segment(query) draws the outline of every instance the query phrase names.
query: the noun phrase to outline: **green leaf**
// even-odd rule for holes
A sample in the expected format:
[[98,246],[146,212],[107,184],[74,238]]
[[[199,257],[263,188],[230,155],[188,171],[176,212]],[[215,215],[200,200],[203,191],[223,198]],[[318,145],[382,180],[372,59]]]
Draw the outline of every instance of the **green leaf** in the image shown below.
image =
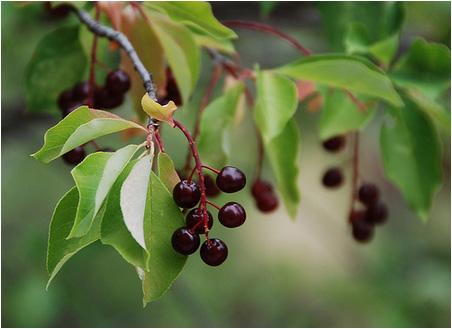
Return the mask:
[[104,202],[116,180],[137,151],[142,145],[129,145],[114,152],[98,152],[91,154],[83,160],[83,162],[76,166],[71,172],[79,192],[79,202],[74,225],[68,237],[69,238],[80,237],[86,234],[91,227],[94,218]]
[[277,182],[278,190],[281,194],[284,203],[289,215],[294,219],[296,217],[297,211],[300,201],[300,194],[298,185],[298,175],[299,171],[298,166],[298,162],[300,139],[297,126],[294,120],[292,118],[287,124],[280,135],[271,140],[269,144],[266,147],[265,151],[269,160]]
[[261,16],[265,18],[269,16],[272,11],[276,8],[276,6],[280,4],[278,1],[259,1],[260,13]]
[[408,98],[404,98],[405,107],[392,110],[393,123],[387,123],[382,126],[380,140],[382,156],[386,175],[401,191],[408,203],[416,212],[422,220],[426,221],[432,204],[433,197],[440,187],[442,176],[440,140],[434,127],[426,115],[419,109],[417,105]]
[[334,87],[343,88],[353,92],[382,99],[395,106],[402,106],[403,104],[391,81],[383,71],[370,62],[359,57],[348,55],[323,55],[311,56],[303,58],[277,69],[276,71],[296,79],[303,80],[307,80]]
[[44,37],[38,44],[26,70],[25,79],[27,108],[33,112],[55,112],[59,111],[56,103],[59,94],[64,90],[71,87],[76,83],[82,80],[86,68],[87,60],[78,37],[79,31],[78,26],[65,26],[51,32]]
[[159,178],[151,171],[151,196],[150,209],[146,209],[146,215],[144,223],[145,238],[147,249],[149,252],[148,265],[149,271],[144,271],[143,284],[143,304],[151,302],[161,297],[170,287],[181,271],[188,257],[175,252],[171,243],[171,237],[175,230],[183,226],[185,222],[182,213],[174,201],[171,194]]
[[174,186],[180,181],[180,179],[175,169],[174,164],[170,156],[167,153],[161,152],[158,155],[158,176],[165,186],[169,191],[173,191]]
[[146,267],[147,252],[140,246],[131,235],[124,222],[120,205],[120,191],[125,179],[127,178],[132,168],[136,165],[137,159],[136,159],[129,162],[111,189],[106,202],[106,208],[104,217],[101,228],[101,243],[112,246],[125,260],[134,266],[144,268]]
[[87,106],[81,106],[67,116],[56,125],[48,130],[44,137],[44,144],[41,149],[31,156],[45,163],[50,162],[74,148],[96,138],[116,132],[132,128],[136,128],[146,132],[145,128],[131,121],[123,119],[116,115],[105,111],[89,109]]
[[204,162],[214,167],[223,167],[227,159],[227,153],[225,147],[225,135],[226,131],[232,124],[244,87],[243,83],[240,83],[230,89],[221,96],[210,103],[205,109],[201,120],[198,147],[201,157]]
[[66,239],[73,225],[76,213],[78,201],[79,201],[77,188],[75,186],[61,198],[56,207],[50,223],[47,256],[47,269],[50,276],[47,287],[64,264],[68,260],[78,251],[99,239],[100,235],[100,225],[105,208],[101,209],[95,219],[90,231],[84,236],[80,238]]
[[394,82],[398,85],[408,89],[413,89],[424,94],[432,100],[436,100],[450,85],[451,57],[450,51],[446,46],[435,43],[430,43],[422,39],[416,39],[408,51],[395,65],[393,70],[390,75]]
[[291,80],[281,74],[270,71],[259,71],[256,78],[257,100],[254,111],[254,117],[257,126],[261,133],[265,143],[269,143],[272,139],[281,134],[289,121],[293,116],[297,108],[298,100],[296,84]]
[[[373,106],[371,106],[366,109],[359,109],[355,103],[343,92],[341,90],[333,89],[328,89],[323,92],[324,104],[321,114],[319,128],[320,138],[324,140],[334,136],[344,134],[363,129],[368,124],[375,114],[375,110]],[[363,101],[362,97],[359,101]]]
[[226,39],[223,39],[219,40],[214,38],[209,35],[207,35],[199,34],[195,32],[193,35],[194,39],[196,43],[199,47],[211,48],[227,54],[232,55],[236,53],[236,51],[233,44],[230,40]]
[[237,38],[235,32],[221,24],[215,17],[212,12],[210,4],[208,2],[194,1],[188,1],[172,2],[166,1],[164,2],[156,1],[146,2],[145,3],[149,8],[165,12],[172,20],[182,23],[195,28],[218,39],[226,39]]
[[191,32],[187,28],[180,24],[174,22],[164,15],[148,10],[147,12],[152,25],[162,45],[170,67],[173,73],[182,96],[183,103],[187,102],[197,83],[200,72],[200,51],[195,41]]

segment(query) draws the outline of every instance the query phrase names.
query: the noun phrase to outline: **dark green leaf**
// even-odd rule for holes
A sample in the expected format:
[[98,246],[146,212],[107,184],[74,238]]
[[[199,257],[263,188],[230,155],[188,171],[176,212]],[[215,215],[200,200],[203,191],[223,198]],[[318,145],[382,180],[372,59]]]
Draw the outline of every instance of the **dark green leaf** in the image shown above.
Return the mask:
[[32,58],[27,67],[25,79],[27,105],[29,110],[35,112],[58,112],[57,101],[58,95],[64,90],[71,87],[76,83],[82,80],[86,68],[87,60],[79,40],[79,30],[78,26],[71,26],[69,27],[61,27],[45,36],[38,44]]
[[391,81],[383,71],[370,62],[355,56],[339,55],[319,55],[302,58],[277,69],[276,71],[300,80],[307,80],[334,87],[344,88],[350,91],[385,100],[395,106],[402,106],[403,104]]
[[41,149],[31,156],[45,163],[50,162],[74,148],[96,138],[116,132],[132,128],[136,128],[141,130],[146,133],[145,128],[131,121],[123,119],[116,115],[105,111],[89,109],[87,106],[81,106],[67,116],[56,125],[48,130],[45,134],[44,139],[44,144]]
[[278,190],[280,192],[286,208],[289,214],[293,219],[296,217],[297,211],[300,201],[300,196],[298,180],[298,175],[299,171],[298,166],[298,161],[300,142],[300,138],[297,126],[294,120],[292,118],[287,124],[280,135],[272,139],[265,149],[277,182]]
[[243,83],[239,83],[224,94],[216,99],[207,106],[201,120],[200,127],[200,132],[198,146],[200,154],[204,162],[214,167],[223,167],[227,160],[227,153],[224,144],[225,144],[224,140],[225,132],[232,123],[244,88]]
[[382,156],[386,175],[400,190],[409,204],[423,220],[427,220],[429,211],[431,207],[433,198],[441,183],[442,176],[440,140],[434,127],[427,116],[419,109],[417,105],[408,98],[404,98],[405,107],[392,110],[393,123],[387,123],[382,127],[380,139]]

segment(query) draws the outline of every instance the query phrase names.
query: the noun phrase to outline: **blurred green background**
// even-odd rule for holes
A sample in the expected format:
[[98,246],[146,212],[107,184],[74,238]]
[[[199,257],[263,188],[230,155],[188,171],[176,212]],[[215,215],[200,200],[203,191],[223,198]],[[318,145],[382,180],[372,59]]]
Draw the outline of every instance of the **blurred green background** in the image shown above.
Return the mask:
[[[352,240],[346,220],[350,188],[345,186],[335,192],[327,191],[320,186],[321,173],[330,165],[337,164],[347,167],[350,162],[350,152],[332,156],[322,151],[317,134],[318,114],[298,110],[297,117],[302,136],[301,173],[302,204],[296,222],[290,221],[282,208],[268,216],[256,211],[247,190],[233,196],[245,204],[249,218],[242,229],[228,230],[215,226],[213,233],[228,243],[230,253],[227,262],[218,268],[206,267],[197,255],[190,257],[184,270],[171,289],[163,298],[142,309],[141,286],[134,269],[125,263],[112,248],[97,243],[83,250],[67,263],[47,292],[45,263],[48,223],[57,200],[72,184],[70,169],[59,160],[46,166],[28,156],[41,146],[43,133],[60,118],[49,116],[38,116],[25,112],[23,74],[35,45],[44,34],[59,25],[61,21],[49,20],[39,2],[22,8],[19,3],[2,3],[2,306],[2,325],[10,327],[131,327],[205,327],[304,327],[449,327],[451,306],[450,245],[450,139],[444,141],[444,184],[437,197],[428,223],[424,224],[410,212],[398,191],[384,179],[379,155],[378,136],[381,116],[377,116],[363,134],[361,146],[361,178],[379,184],[390,209],[389,223],[377,230],[373,241],[367,245],[358,245]],[[265,21],[290,33],[316,52],[329,50],[315,3],[281,2]],[[406,14],[401,47],[405,49],[416,35],[450,46],[450,2],[413,2],[405,4]],[[296,52],[280,40],[254,32],[240,30],[237,46],[244,64],[250,67],[257,61],[264,68],[290,61],[297,56]],[[233,157],[230,162],[252,173],[254,148],[250,119],[247,115],[242,127],[233,137]],[[262,20],[258,3],[215,2],[212,7],[219,18]],[[182,165],[187,147],[179,133],[166,128],[164,133],[168,150],[178,166]],[[209,65],[205,58],[203,78],[192,102],[180,111],[179,118],[190,126],[206,81]],[[100,140],[101,145],[118,147],[122,142],[117,136]],[[124,104],[118,113],[131,116],[130,104]]]

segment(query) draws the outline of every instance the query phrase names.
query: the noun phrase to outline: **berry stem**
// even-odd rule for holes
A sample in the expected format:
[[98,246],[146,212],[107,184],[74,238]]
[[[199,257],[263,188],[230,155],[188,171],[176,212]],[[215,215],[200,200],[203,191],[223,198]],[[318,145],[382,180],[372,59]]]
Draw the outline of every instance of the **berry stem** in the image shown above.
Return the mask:
[[207,204],[206,190],[205,186],[204,177],[202,173],[202,164],[195,142],[192,137],[188,130],[183,124],[176,120],[174,120],[174,124],[185,136],[189,144],[193,157],[195,161],[195,166],[198,176],[201,195],[200,200],[200,207],[203,213],[203,221],[205,232],[206,239],[208,239],[208,218],[207,209],[206,202]]
[[214,203],[208,200],[206,200],[206,203],[212,206],[218,210],[222,209],[220,208],[222,207],[220,207]]
[[[97,53],[97,42],[98,36],[95,34],[93,34],[93,40],[91,50],[91,59],[89,77],[89,83],[88,100],[87,102],[89,107],[93,107],[94,105],[94,90],[96,82],[95,79],[95,68]],[[96,2],[94,3],[95,9],[95,21],[97,22],[99,21],[100,13],[99,7],[97,3]]]
[[[187,179],[189,183],[190,182],[191,182],[193,176],[195,171],[196,171],[196,165],[192,170],[190,174]],[[191,156],[191,153],[190,154]]]
[[221,22],[225,25],[225,26],[243,28],[262,32],[274,35],[286,41],[299,51],[301,53],[306,56],[311,56],[312,52],[304,46],[297,40],[291,36],[274,27],[273,26],[257,22],[250,21],[236,20],[225,20]]
[[217,174],[221,173],[220,172],[220,170],[214,168],[208,165],[203,164],[202,167],[212,171],[213,172]]
[[350,213],[353,211],[355,202],[357,201],[358,182],[359,168],[359,134],[360,133],[356,132],[353,135],[354,139],[353,150],[353,154],[352,175],[352,189],[351,198]]
[[163,141],[160,134],[159,127],[158,129],[154,129],[154,137],[157,144],[159,148],[160,152],[164,153],[165,151],[165,149]]

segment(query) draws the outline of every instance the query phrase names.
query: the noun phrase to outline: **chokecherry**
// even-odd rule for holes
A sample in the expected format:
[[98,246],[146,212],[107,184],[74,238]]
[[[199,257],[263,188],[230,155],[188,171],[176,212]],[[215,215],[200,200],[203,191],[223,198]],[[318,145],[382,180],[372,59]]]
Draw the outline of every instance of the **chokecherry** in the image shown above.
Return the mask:
[[79,146],[64,154],[62,157],[65,162],[72,165],[76,165],[82,162],[84,159],[86,155],[84,148],[81,146]]
[[371,240],[373,236],[374,230],[374,226],[366,221],[364,220],[359,220],[351,222],[352,228],[352,233],[355,240],[359,242],[367,242]]
[[201,195],[198,185],[193,181],[182,180],[174,187],[173,192],[173,198],[177,205],[183,208],[193,208],[199,202]]
[[96,108],[105,109],[111,109],[115,108],[119,106],[123,103],[124,99],[124,95],[121,93],[114,93],[110,92],[107,88],[103,87],[102,87],[95,89],[94,96],[94,105]]
[[206,195],[209,197],[214,197],[220,194],[221,192],[218,188],[214,181],[210,175],[204,174],[204,182],[206,190]]
[[233,193],[238,191],[242,189],[246,184],[246,178],[243,172],[237,168],[231,166],[227,166],[222,168],[218,175],[216,179],[216,184],[221,191],[228,193]]
[[113,94],[123,94],[129,90],[131,85],[130,79],[128,74],[124,71],[120,69],[116,70],[108,73],[107,77],[106,78],[106,88]]
[[[197,225],[195,229],[195,233],[200,234],[201,234],[205,233],[205,229],[203,221],[203,213],[201,209],[200,208],[197,208],[193,209],[187,214],[186,219],[186,224],[189,229],[192,229]],[[213,218],[210,212],[208,211],[207,210],[208,218],[208,227],[209,231],[212,228],[213,224]],[[202,222],[199,224],[197,223]]]
[[338,187],[342,184],[343,180],[343,174],[341,169],[337,167],[333,167],[333,168],[328,169],[325,173],[322,179],[322,182],[325,187],[332,188]]
[[222,240],[215,238],[205,241],[201,247],[200,251],[200,255],[203,261],[207,264],[211,266],[217,266],[223,263],[226,259],[228,255],[228,249],[226,245]]
[[188,255],[194,253],[198,248],[200,244],[200,238],[198,234],[190,232],[190,230],[184,227],[181,227],[174,232],[172,236],[172,240],[171,240],[173,248],[179,253],[184,255]]
[[266,193],[273,193],[273,187],[270,183],[260,179],[259,179],[255,181],[252,186],[251,191],[253,197],[258,198],[262,195]]
[[60,109],[60,110],[64,111],[74,102],[73,93],[72,89],[69,89],[62,92],[61,92],[58,98],[57,103]]
[[256,205],[259,210],[265,213],[268,213],[273,211],[277,209],[279,204],[278,198],[272,193],[266,193],[256,198]]
[[379,191],[378,187],[373,184],[367,183],[363,183],[365,184],[362,184],[358,191],[358,196],[360,201],[364,204],[368,206],[374,204],[378,201],[379,195]]
[[74,99],[79,101],[83,101],[87,99],[89,95],[90,86],[88,81],[83,81],[85,82],[81,82],[75,85],[73,89],[73,97]]
[[324,149],[330,152],[337,152],[341,150],[345,145],[345,136],[339,135],[341,136],[335,136],[328,139],[324,141],[322,145],[323,145]]
[[388,210],[385,204],[380,202],[377,203],[372,205],[367,208],[367,212],[366,219],[369,223],[379,225],[385,223],[387,219],[388,215]]
[[228,202],[219,210],[218,214],[218,218],[221,224],[225,226],[230,228],[234,228],[240,226],[245,222],[246,218],[246,213],[244,208],[239,204],[235,202]]

